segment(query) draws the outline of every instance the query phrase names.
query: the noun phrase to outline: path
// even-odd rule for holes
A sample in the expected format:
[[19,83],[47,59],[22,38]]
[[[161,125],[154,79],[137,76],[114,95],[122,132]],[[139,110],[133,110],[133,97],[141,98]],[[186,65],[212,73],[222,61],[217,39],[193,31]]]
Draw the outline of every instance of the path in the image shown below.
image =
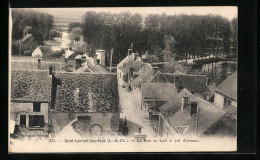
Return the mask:
[[134,97],[132,92],[128,92],[126,89],[119,86],[119,95],[121,107],[122,109],[122,113],[120,113],[121,120],[122,119],[127,118],[127,125],[129,129],[129,136],[132,136],[133,134],[138,132],[138,128],[141,127],[142,129],[142,133],[147,135],[147,137],[153,136],[152,135],[153,131],[151,126],[151,122],[148,119],[146,114],[141,110],[140,111],[140,107],[135,103],[136,101]]

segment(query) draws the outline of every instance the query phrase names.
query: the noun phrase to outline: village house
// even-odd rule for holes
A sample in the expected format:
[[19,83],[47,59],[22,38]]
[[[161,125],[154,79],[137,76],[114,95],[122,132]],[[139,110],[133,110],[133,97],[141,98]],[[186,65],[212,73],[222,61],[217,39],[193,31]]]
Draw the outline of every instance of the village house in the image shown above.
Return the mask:
[[96,53],[84,52],[86,53],[76,51],[68,50],[67,51],[64,58],[65,60],[65,62],[69,70],[67,71],[80,73],[89,72],[108,73],[108,72],[105,67],[105,50],[96,50]]
[[117,66],[117,72],[118,82],[121,87],[122,85],[126,86],[130,85],[130,83],[135,77],[134,78],[134,73],[138,72],[142,67],[143,65],[142,63],[142,59],[140,58],[138,53],[132,53],[130,56],[130,50],[128,56],[123,59]]
[[214,99],[214,104],[218,107],[227,112],[233,115],[234,118],[237,118],[237,71],[236,71],[220,84],[217,88],[215,92]]
[[162,127],[163,129],[161,135],[168,137],[177,136],[187,136],[197,138],[195,137],[216,136],[225,136],[236,137],[236,121],[230,116],[225,112],[219,109],[213,105],[209,102],[199,97],[194,96],[193,94],[186,89],[183,90],[176,94],[175,104],[170,103],[167,107],[163,106],[159,108]]
[[33,35],[31,34],[27,34],[19,41],[15,40],[11,40],[13,41],[12,43],[16,49],[18,53],[11,53],[14,54],[19,54],[20,56],[25,55],[29,53],[31,54],[35,49],[38,45]]
[[51,108],[49,115],[49,119],[50,123],[53,127],[54,134],[58,134],[60,132],[69,125],[71,125],[73,129],[84,135],[90,136],[109,135],[113,135],[119,133],[119,128],[120,110],[119,103],[118,86],[117,81],[116,74],[100,73],[86,73],[64,72],[55,72],[55,76],[60,80],[60,85],[57,86],[57,91],[55,104],[54,108]]
[[141,105],[140,105],[142,110],[147,114],[148,119],[152,121],[154,132],[159,135],[162,135],[162,128],[160,124],[161,122],[161,120],[159,116],[159,107],[160,107],[171,101],[172,102],[173,102],[172,99],[177,91],[175,85],[171,83],[143,83],[142,98]]
[[175,83],[177,90],[180,91],[184,88],[188,89],[194,95],[202,98],[208,100],[209,96],[209,92],[208,83],[209,83],[208,78],[204,75],[193,75],[187,74],[177,71],[173,73],[162,73],[159,71],[147,82],[158,83]]
[[63,53],[63,50],[61,48],[53,46],[39,46],[32,52],[31,57],[41,58],[50,59],[56,58],[54,59],[56,59],[60,57]]
[[142,93],[141,95],[142,89],[142,84],[146,82],[153,76],[154,72],[153,68],[152,67],[148,62],[147,64],[145,64],[143,68],[141,68],[138,72],[134,73],[135,74],[133,75],[138,77],[134,77],[136,78],[132,80],[131,85],[131,89],[134,95],[140,103],[142,98],[141,99]]
[[48,125],[49,118],[48,116],[48,112],[52,105],[54,105],[53,102],[54,97],[53,96],[55,92],[55,88],[52,84],[55,79],[52,73],[52,67],[50,67],[49,71],[33,70],[11,70],[11,86],[10,109],[10,119],[14,120],[16,125],[18,126],[20,131],[24,134],[31,134],[31,132],[39,131],[43,131]]

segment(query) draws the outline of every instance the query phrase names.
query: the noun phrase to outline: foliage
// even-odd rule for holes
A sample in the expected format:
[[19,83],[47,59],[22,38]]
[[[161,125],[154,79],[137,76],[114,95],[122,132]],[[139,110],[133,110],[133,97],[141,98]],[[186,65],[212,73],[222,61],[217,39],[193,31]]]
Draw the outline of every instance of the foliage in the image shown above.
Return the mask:
[[73,28],[78,28],[76,27],[81,28],[81,23],[79,22],[73,22],[69,24],[68,29],[68,33],[70,33],[71,32]]
[[12,48],[11,49],[12,53],[10,54],[15,55],[19,55],[19,53],[20,47],[19,42],[13,42],[12,44]]
[[32,55],[32,51],[24,51],[24,55],[27,56],[31,56]]
[[24,36],[29,33],[31,32],[29,31],[33,28],[30,26],[25,26],[23,32],[23,36]]
[[238,51],[238,20],[239,19],[235,18],[231,21],[231,25],[232,37],[231,35],[232,41],[232,45],[234,48],[234,50],[233,50],[236,55]]
[[30,33],[34,36],[36,41],[40,44],[42,44],[43,40],[47,40],[49,37],[49,32],[51,28],[52,30],[53,24],[53,16],[50,15],[45,13],[41,13],[28,9],[12,9],[12,22],[13,26],[12,31],[12,39],[16,39],[17,40],[22,39],[24,34],[29,32]]
[[82,29],[78,27],[74,28],[73,28],[70,33],[69,36],[72,42],[73,41],[79,42],[79,41],[82,35]]
[[50,39],[52,39],[57,38],[55,37],[61,38],[62,34],[55,29],[51,29],[49,33]]
[[153,14],[149,15],[143,20],[140,14],[132,14],[128,12],[124,12],[116,14],[99,12],[86,12],[82,20],[82,27],[84,39],[92,50],[99,48],[107,50],[114,49],[113,63],[119,63],[127,54],[127,50],[133,42],[133,52],[138,51],[141,55],[148,51],[152,61],[163,61],[177,57],[188,58],[188,55],[197,56],[204,56],[209,53],[215,54],[220,54],[222,49],[224,54],[229,53],[231,33],[231,24],[229,20],[219,15],[187,15],[183,14],[179,15]]

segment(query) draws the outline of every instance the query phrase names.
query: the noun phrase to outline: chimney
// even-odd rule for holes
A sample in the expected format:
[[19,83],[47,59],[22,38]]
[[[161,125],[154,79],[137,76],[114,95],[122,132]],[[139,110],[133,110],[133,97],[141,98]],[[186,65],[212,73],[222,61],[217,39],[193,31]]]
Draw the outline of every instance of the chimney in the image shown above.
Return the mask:
[[139,53],[135,53],[134,56],[134,61],[137,61],[135,60],[139,57]]
[[196,102],[191,102],[190,105],[191,105],[190,110],[190,116],[189,117],[193,116],[192,115],[197,113],[197,107],[198,103]]
[[97,54],[93,54],[93,57],[94,65],[97,65]]
[[185,95],[182,97],[181,110],[182,111],[187,107],[189,98],[186,94],[185,92]]
[[49,69],[49,75],[52,75],[53,73],[53,66],[50,66]]
[[132,49],[128,49],[128,56],[132,54],[133,50]]
[[208,77],[206,80],[206,86],[209,86],[209,83],[210,81]]

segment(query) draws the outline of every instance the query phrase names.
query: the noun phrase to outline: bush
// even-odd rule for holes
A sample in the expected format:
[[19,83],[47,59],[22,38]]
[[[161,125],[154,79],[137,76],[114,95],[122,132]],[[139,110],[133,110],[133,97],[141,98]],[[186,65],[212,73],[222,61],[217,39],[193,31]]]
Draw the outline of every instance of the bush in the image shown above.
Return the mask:
[[32,56],[32,51],[28,50],[30,51],[24,51],[24,56]]

